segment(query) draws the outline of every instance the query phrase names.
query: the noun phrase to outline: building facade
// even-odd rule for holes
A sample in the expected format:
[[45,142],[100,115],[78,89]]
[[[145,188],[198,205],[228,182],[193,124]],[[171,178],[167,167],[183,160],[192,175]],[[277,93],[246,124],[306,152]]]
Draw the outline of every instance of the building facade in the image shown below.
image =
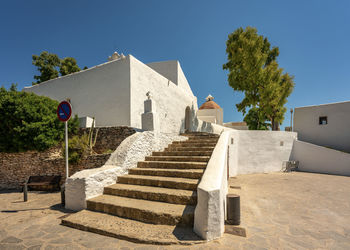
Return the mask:
[[297,132],[299,140],[330,148],[347,152],[350,152],[350,101],[343,102],[319,105],[295,108],[294,117],[294,126],[293,131]]
[[153,63],[146,65],[131,55],[125,56],[113,56],[109,58],[109,62],[72,74],[47,81],[40,84],[24,88],[24,91],[31,92],[60,101],[69,99],[74,113],[80,117],[95,117],[96,126],[128,126],[138,128],[142,128],[142,121],[141,117],[144,112],[144,102],[147,98],[146,93],[150,92],[153,100],[153,113],[157,116],[161,132],[174,133],[184,132],[186,107],[191,107],[197,111],[197,99],[193,94],[185,76],[178,61],[169,61]]

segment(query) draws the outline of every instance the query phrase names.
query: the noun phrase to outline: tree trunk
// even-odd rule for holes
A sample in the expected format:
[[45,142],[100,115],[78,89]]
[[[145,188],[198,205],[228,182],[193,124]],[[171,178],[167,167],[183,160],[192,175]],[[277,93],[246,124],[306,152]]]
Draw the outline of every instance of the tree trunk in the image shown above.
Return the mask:
[[272,131],[279,131],[280,130],[279,125],[279,123],[274,120],[276,119],[272,118],[271,121],[271,127]]

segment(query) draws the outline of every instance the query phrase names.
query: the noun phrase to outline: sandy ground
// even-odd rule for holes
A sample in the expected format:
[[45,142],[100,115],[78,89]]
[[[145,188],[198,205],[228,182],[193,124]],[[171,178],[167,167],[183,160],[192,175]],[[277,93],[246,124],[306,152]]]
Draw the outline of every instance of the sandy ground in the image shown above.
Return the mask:
[[293,172],[289,173],[259,174],[238,176],[237,178],[231,178],[229,184],[229,192],[239,194],[241,198],[241,226],[246,229],[247,237],[226,234],[221,238],[208,243],[189,246],[168,246],[146,245],[133,243],[66,227],[60,225],[61,218],[70,212],[62,208],[60,204],[60,193],[29,192],[29,202],[23,202],[23,194],[18,192],[0,191],[0,249],[169,249],[181,249],[185,248],[202,249],[339,249],[350,249],[350,177]]

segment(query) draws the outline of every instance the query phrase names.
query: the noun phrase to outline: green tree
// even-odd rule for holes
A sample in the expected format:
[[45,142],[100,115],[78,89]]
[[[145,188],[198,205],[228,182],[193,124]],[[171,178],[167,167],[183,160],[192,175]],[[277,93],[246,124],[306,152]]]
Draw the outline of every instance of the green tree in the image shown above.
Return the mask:
[[46,51],[43,51],[39,56],[35,55],[32,56],[32,64],[35,65],[40,73],[40,75],[36,75],[35,74],[34,79],[38,81],[31,83],[34,85],[52,79],[57,78],[59,74],[58,73],[57,67],[59,67],[61,63],[60,59],[59,58],[56,54],[52,54]]
[[254,107],[250,109],[247,114],[244,118],[244,122],[246,122],[248,126],[249,130],[268,130],[270,123],[269,125],[266,121],[269,119],[261,112],[261,110],[255,107]]
[[77,72],[79,72],[81,70],[77,64],[76,59],[75,59],[71,57],[67,57],[62,60],[61,61],[60,67],[60,71],[59,71],[62,76]]
[[[41,151],[58,144],[64,138],[64,123],[59,121],[56,113],[58,102],[47,97],[39,96],[34,94],[16,90],[14,83],[8,91],[3,87],[0,88],[0,120],[3,122],[0,122],[0,152],[17,152],[31,150],[37,150]],[[78,120],[76,116],[68,122],[70,134],[76,134],[78,129]]]
[[[77,60],[71,57],[67,57],[61,60],[56,54],[54,54],[44,51],[39,55],[32,55],[33,62],[31,63],[36,66],[38,71],[40,72],[40,75],[35,75],[34,77],[37,81],[31,84],[35,85],[45,81],[56,78],[60,75],[62,76],[81,71],[81,70],[77,64]],[[86,65],[83,69],[87,69]]]
[[259,90],[260,95],[259,108],[264,115],[271,121],[272,130],[279,130],[279,125],[283,122],[285,114],[287,110],[284,106],[287,101],[287,97],[293,92],[294,86],[293,77],[287,73],[283,74],[283,69],[278,67],[278,63],[274,61],[267,66],[264,71],[264,76],[263,81],[265,82],[265,86]]
[[279,123],[282,123],[286,110],[283,106],[286,102],[294,87],[293,77],[282,73],[283,69],[279,68],[278,63],[275,61],[279,54],[279,48],[271,46],[267,38],[257,34],[257,29],[250,27],[245,28],[247,29],[239,28],[228,36],[226,52],[228,60],[226,64],[223,65],[223,69],[229,71],[228,78],[229,85],[236,91],[240,91],[244,93],[244,97],[242,101],[236,105],[237,109],[245,115],[247,108],[256,108],[263,116],[270,120],[272,129],[277,131]]

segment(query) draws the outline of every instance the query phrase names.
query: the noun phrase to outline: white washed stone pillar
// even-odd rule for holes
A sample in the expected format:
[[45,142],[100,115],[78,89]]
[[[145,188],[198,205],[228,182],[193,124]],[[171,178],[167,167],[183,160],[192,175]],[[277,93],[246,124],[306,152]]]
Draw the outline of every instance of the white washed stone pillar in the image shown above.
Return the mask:
[[149,98],[144,101],[144,112],[141,116],[142,120],[142,129],[146,131],[159,131],[159,123],[157,117],[155,104],[154,100],[151,99],[151,95],[149,91],[146,95]]

